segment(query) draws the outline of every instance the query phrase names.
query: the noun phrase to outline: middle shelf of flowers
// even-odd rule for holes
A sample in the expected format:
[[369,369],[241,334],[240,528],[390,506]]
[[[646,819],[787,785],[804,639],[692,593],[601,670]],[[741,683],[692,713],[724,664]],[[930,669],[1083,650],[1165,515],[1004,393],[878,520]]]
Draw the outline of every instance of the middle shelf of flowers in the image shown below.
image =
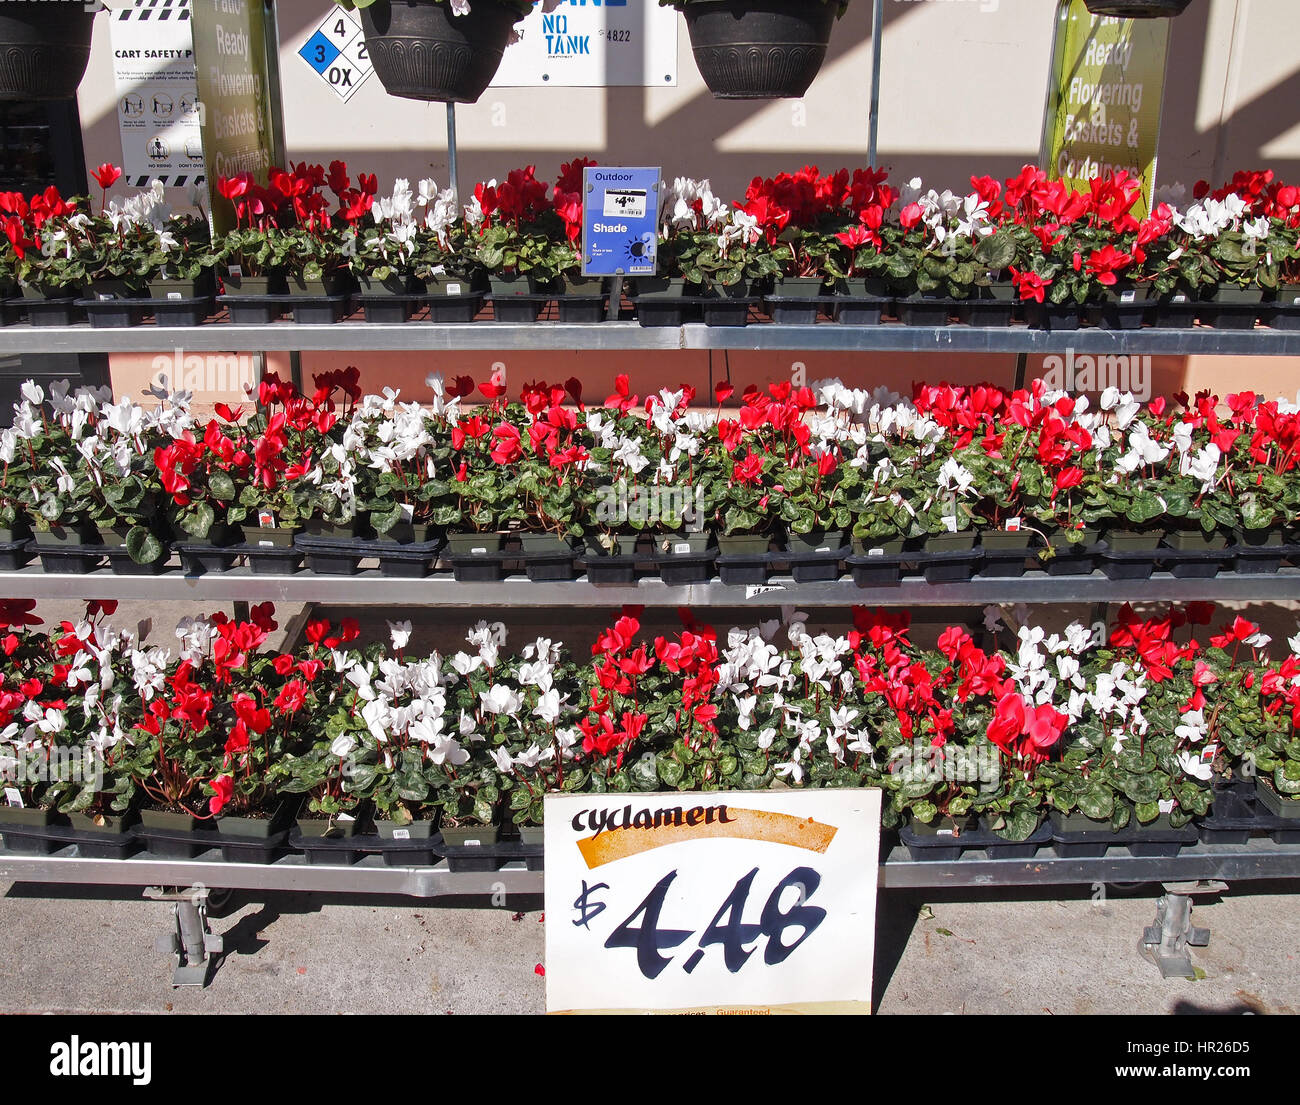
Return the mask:
[[1080,582],[1238,579],[1248,595],[1254,581],[1291,580],[1300,562],[1300,407],[1248,392],[1139,400],[1112,388],[1092,402],[1032,382],[1024,388],[916,385],[910,397],[846,386],[837,379],[737,388],[724,380],[701,402],[689,385],[640,395],[627,376],[618,376],[613,393],[589,403],[580,381],[529,383],[512,399],[502,383],[430,376],[431,403],[405,402],[394,391],[364,395],[356,367],[315,375],[310,396],[268,373],[246,404],[198,419],[185,392],[161,393],[149,406],[96,389],[25,383],[10,427],[0,432],[0,569],[20,589],[34,558],[50,573],[215,576],[246,564],[252,575],[351,575],[376,561],[380,575],[413,581],[443,573],[459,583],[492,584],[507,578],[629,586],[656,576],[666,589],[716,581],[744,596],[779,575],[797,585],[889,586],[1028,579],[1068,599]]
[[[854,327],[948,327],[955,322],[994,331],[1019,323],[1049,331],[1213,328],[1227,331],[1300,330],[1300,190],[1265,171],[1239,171],[1221,188],[1198,184],[1189,203],[1171,195],[1142,216],[1141,182],[1119,172],[1094,179],[1088,191],[1074,191],[1032,165],[1006,181],[972,176],[969,192],[936,191],[915,180],[895,189],[883,171],[862,168],[826,173],[807,167],[752,181],[742,200],[724,204],[705,181],[681,177],[662,184],[657,276],[633,278],[612,314],[654,328],[699,321],[721,329],[758,321],[807,326],[823,319]],[[528,166],[475,185],[468,204],[430,180],[399,181],[381,198],[374,174],[353,178],[342,162],[272,170],[264,186],[247,173],[218,182],[233,230],[211,238],[205,214],[174,214],[160,187],[125,198],[107,196],[122,174],[110,164],[96,170],[101,202],[47,190],[39,194],[1,193],[0,324],[124,328],[152,318],[159,327],[191,327],[211,321],[264,327],[288,315],[301,325],[330,325],[358,314],[381,323],[599,323],[609,317],[610,282],[582,275],[582,170],[595,162],[576,157],[549,187]]]

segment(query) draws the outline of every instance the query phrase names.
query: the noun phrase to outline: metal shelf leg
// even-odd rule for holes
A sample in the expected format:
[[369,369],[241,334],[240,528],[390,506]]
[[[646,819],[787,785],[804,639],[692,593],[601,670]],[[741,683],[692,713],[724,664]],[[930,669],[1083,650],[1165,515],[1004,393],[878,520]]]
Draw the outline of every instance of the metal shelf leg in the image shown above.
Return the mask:
[[169,891],[165,888],[146,888],[146,896],[159,900],[173,900],[173,920],[175,931],[159,938],[155,943],[156,950],[172,954],[174,958],[173,987],[190,986],[204,987],[207,983],[214,956],[220,955],[224,949],[223,937],[210,932],[207,920],[208,887],[198,887]]
[[1196,894],[1217,894],[1226,889],[1228,884],[1215,880],[1203,880],[1193,883],[1165,883],[1166,894],[1157,900],[1155,923],[1145,928],[1139,950],[1156,964],[1163,978],[1180,977],[1189,978],[1196,977],[1188,948],[1208,946],[1210,938],[1210,929],[1194,927],[1191,922],[1192,896]]

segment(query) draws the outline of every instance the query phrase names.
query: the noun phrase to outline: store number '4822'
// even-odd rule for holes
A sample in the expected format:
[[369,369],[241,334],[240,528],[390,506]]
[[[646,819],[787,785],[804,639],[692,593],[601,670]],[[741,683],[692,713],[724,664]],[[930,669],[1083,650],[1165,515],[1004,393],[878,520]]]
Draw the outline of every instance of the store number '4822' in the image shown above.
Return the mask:
[[[760,937],[766,937],[762,960],[768,966],[782,963],[818,928],[827,915],[827,910],[806,904],[821,882],[820,874],[808,867],[797,867],[778,883],[766,900],[757,924],[743,922],[743,913],[754,880],[760,870],[756,867],[739,879],[698,940],[698,947],[681,965],[690,974],[704,958],[706,948],[720,944],[727,971],[737,973],[754,954]],[[675,868],[661,879],[638,906],[606,939],[605,948],[635,948],[639,970],[647,978],[656,979],[673,960],[662,952],[678,947],[695,934],[690,930],[660,928],[660,916],[666,894],[678,873]],[[799,890],[798,900],[788,909],[781,908],[782,894],[793,887]],[[798,936],[787,943],[784,936],[790,928],[799,928]]]

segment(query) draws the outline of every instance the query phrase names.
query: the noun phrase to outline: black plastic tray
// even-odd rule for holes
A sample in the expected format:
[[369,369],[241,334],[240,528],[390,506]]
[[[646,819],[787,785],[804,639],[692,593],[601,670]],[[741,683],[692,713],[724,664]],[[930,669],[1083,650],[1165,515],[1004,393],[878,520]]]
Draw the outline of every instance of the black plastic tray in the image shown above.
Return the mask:
[[705,551],[696,553],[666,553],[656,550],[653,555],[660,577],[665,584],[677,585],[706,582],[712,577],[714,563],[717,557],[717,547],[711,547]]
[[222,571],[231,570],[242,555],[241,546],[219,546],[194,542],[179,542],[174,547],[181,556],[183,572],[190,576],[199,576],[211,571]]
[[283,829],[264,838],[245,837],[222,833],[213,828],[186,832],[136,825],[133,831],[148,853],[166,858],[193,858],[206,850],[219,849],[224,862],[241,863],[268,864],[288,850],[289,829]]
[[66,824],[43,826],[6,825],[0,826],[0,835],[7,850],[23,854],[49,855],[70,844],[75,844],[81,857],[99,859],[125,859],[140,849],[141,842],[135,834],[136,825],[120,833],[99,833],[81,830]]
[[831,314],[836,323],[843,325],[881,325],[884,314],[893,309],[893,300],[889,298],[834,296],[831,308]]
[[553,297],[557,304],[559,321],[563,323],[598,323],[605,320],[607,311],[607,298],[604,294],[594,295],[567,295],[561,294]]
[[429,322],[440,324],[463,324],[473,322],[482,307],[484,297],[482,293],[471,293],[463,295],[425,296],[424,300],[429,306]]
[[201,324],[215,312],[215,295],[207,295],[193,298],[152,299],[152,310],[156,324],[160,326],[196,326]]
[[823,552],[810,551],[806,552],[788,549],[773,555],[776,560],[790,565],[791,574],[797,583],[825,582],[837,580],[841,574],[840,566],[851,553],[851,546],[846,545]]
[[972,579],[982,559],[982,552],[977,546],[969,549],[934,551],[920,550],[907,555],[906,559],[916,565],[928,583],[945,582],[966,582]]
[[139,325],[143,319],[153,314],[153,300],[147,296],[104,299],[89,298],[76,300],[76,305],[86,313],[92,328],[122,328]]
[[725,554],[719,553],[715,559],[720,581],[725,585],[744,585],[761,584],[772,575],[774,558],[773,554]]
[[224,294],[216,297],[216,301],[228,310],[231,323],[243,325],[265,325],[277,321],[284,315],[289,296],[285,295],[236,295]]
[[901,581],[905,563],[909,561],[911,553],[892,553],[878,555],[854,554],[844,557],[856,584],[864,586],[897,583]]
[[535,322],[546,304],[554,297],[549,294],[509,294],[489,293],[484,297],[493,307],[493,318],[495,322],[524,323]]
[[72,545],[40,545],[33,538],[29,543],[29,549],[39,557],[44,571],[55,573],[88,574],[101,566],[108,550],[102,545],[94,544]]
[[822,312],[828,312],[840,299],[832,295],[819,295],[808,297],[794,297],[772,296],[765,297],[763,302],[774,323],[803,325],[815,323]]
[[1057,853],[1063,858],[1103,858],[1108,848],[1115,846],[1127,847],[1131,855],[1149,857],[1175,857],[1183,846],[1196,844],[1200,836],[1194,823],[1178,829],[1168,829],[1144,826],[1136,823],[1136,818],[1131,818],[1130,824],[1123,829],[1113,831],[1109,829],[1059,831],[1048,822]]
[[35,555],[33,544],[30,539],[24,538],[9,542],[0,542],[0,571],[15,571],[19,570],[32,560]]
[[629,584],[635,582],[637,575],[637,564],[647,561],[648,556],[626,555],[588,555],[584,554],[578,562],[585,571],[590,584]]
[[424,303],[428,296],[420,293],[404,294],[378,294],[362,293],[355,297],[363,310],[366,322],[370,323],[393,324],[405,323]]
[[1099,553],[1100,565],[1104,574],[1111,580],[1142,580],[1149,579],[1155,567],[1156,562],[1165,550],[1158,548],[1128,551],[1113,550],[1104,545]]
[[1023,841],[1008,841],[981,826],[956,835],[937,836],[915,834],[909,825],[899,826],[900,840],[915,861],[952,861],[960,859],[961,853],[968,850],[985,850],[991,858],[1031,858],[1039,848],[1051,844],[1051,825],[1045,821]]
[[86,317],[84,311],[78,304],[78,297],[58,297],[45,299],[32,299],[22,298],[11,302],[19,304],[27,315],[30,325],[34,327],[67,326],[85,321]]
[[1235,558],[1235,552],[1228,547],[1205,550],[1177,550],[1162,545],[1157,552],[1158,559],[1167,571],[1176,578],[1212,578],[1216,576],[1225,563]]
[[303,557],[303,551],[296,547],[282,547],[262,546],[252,542],[245,542],[224,547],[224,552],[231,554],[244,556],[252,573],[257,574],[291,574],[299,568]]

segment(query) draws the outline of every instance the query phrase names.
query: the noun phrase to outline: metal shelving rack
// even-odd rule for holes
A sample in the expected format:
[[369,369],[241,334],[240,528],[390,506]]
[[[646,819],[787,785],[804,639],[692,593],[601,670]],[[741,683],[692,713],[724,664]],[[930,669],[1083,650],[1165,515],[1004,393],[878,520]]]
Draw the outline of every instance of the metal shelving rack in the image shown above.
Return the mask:
[[544,321],[532,324],[477,322],[462,324],[409,323],[387,324],[347,321],[331,324],[297,324],[286,321],[257,327],[217,321],[193,327],[140,326],[121,328],[7,326],[0,330],[0,346],[10,353],[164,353],[180,348],[188,352],[293,351],[726,350],[997,353],[1074,353],[1093,355],[1194,355],[1273,356],[1300,355],[1300,332],[1262,328],[1246,331],[1207,328],[1116,330],[1087,327],[1074,331],[1044,331],[1020,325],[984,328],[958,324],[940,327],[915,327],[893,322],[872,326],[841,325],[829,321],[805,326],[757,322],[741,327],[712,327],[697,323],[665,327],[643,327],[633,320],[575,324]]
[[[415,321],[397,325],[346,321],[330,325],[236,325],[216,320],[196,327],[140,326],[122,329],[10,326],[0,330],[0,347],[12,353],[536,350],[751,350],[1131,355],[1300,356],[1300,331],[1185,329],[1043,331],[1017,326],[1006,328],[874,326],[751,324],[737,329],[687,325],[645,329],[635,322],[440,325]],[[729,586],[716,582],[674,586],[652,578],[630,585],[535,583],[516,576],[499,583],[460,583],[444,575],[417,579],[389,578],[370,568],[352,576],[256,574],[244,569],[190,578],[175,570],[155,576],[122,576],[102,570],[83,575],[48,574],[34,567],[0,575],[7,597],[259,601],[448,607],[617,607],[627,603],[666,607],[759,608],[790,604],[825,608],[857,604],[921,607],[1185,600],[1272,601],[1300,599],[1300,568],[1267,575],[1222,574],[1214,579],[1181,580],[1160,572],[1145,581],[1111,581],[1101,574],[1055,578],[1036,573],[1019,578],[932,584],[911,578],[893,585],[859,586],[850,580],[802,585],[778,576],[761,585]],[[125,860],[85,859],[71,846],[45,857],[0,852],[0,878],[49,883],[189,888],[148,894],[175,902],[175,933],[164,942],[177,956],[175,983],[203,985],[220,939],[206,930],[208,889],[405,895],[416,899],[541,892],[541,875],[514,863],[492,873],[451,873],[443,862],[431,867],[390,867],[374,855],[349,866],[309,865],[302,856],[287,856],[270,865],[137,857]],[[1166,976],[1191,972],[1186,946],[1209,938],[1190,924],[1191,895],[1223,889],[1223,880],[1300,879],[1300,847],[1256,840],[1245,846],[1192,847],[1171,858],[1140,858],[1115,847],[1102,859],[1066,859],[1045,848],[1029,860],[990,859],[975,851],[954,862],[915,862],[899,847],[881,861],[881,887],[997,887],[1162,881],[1167,889],[1143,943]]]

